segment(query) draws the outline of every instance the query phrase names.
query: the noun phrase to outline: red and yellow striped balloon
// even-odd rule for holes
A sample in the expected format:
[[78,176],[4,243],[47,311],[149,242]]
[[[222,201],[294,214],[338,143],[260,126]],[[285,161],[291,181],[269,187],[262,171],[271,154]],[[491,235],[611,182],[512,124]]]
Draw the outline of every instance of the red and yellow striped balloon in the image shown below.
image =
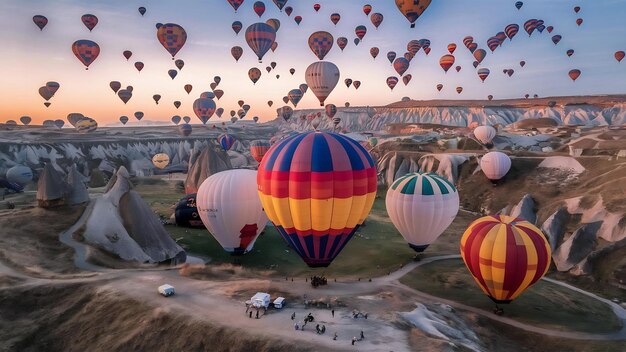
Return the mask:
[[550,266],[551,258],[551,249],[543,234],[537,227],[522,219],[501,215],[484,216],[473,222],[462,236],[460,248],[462,257],[468,269],[482,290],[496,303],[509,303],[544,276]]
[[375,164],[367,151],[354,140],[339,134],[320,132],[308,132],[290,137],[273,145],[260,164],[257,179],[259,194],[265,211],[282,236],[310,267],[327,267],[345,246],[368,215],[373,205],[377,187],[377,180]]

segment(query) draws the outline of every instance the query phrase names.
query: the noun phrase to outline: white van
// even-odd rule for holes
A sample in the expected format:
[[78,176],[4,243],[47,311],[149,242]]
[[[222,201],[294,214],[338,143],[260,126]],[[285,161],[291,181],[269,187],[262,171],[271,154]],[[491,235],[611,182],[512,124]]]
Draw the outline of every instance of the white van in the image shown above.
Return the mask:
[[258,292],[251,298],[251,303],[253,307],[258,308],[268,308],[270,303],[270,296],[268,293]]
[[165,297],[168,297],[175,294],[175,290],[174,287],[168,284],[165,284],[158,287],[158,292]]
[[273,302],[274,308],[278,309],[282,309],[286,303],[284,297],[279,297]]

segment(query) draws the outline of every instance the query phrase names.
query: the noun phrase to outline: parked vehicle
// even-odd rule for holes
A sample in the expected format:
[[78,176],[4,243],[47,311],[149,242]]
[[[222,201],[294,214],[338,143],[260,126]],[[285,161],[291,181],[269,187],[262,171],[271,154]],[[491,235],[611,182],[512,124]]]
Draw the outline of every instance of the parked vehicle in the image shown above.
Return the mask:
[[165,297],[167,297],[171,296],[175,294],[175,288],[172,286],[168,284],[165,284],[158,287],[158,292]]

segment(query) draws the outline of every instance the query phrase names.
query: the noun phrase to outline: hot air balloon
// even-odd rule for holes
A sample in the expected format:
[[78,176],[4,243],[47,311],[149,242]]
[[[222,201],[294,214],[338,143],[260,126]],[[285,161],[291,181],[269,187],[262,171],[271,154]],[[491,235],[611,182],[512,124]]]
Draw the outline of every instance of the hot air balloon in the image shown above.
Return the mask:
[[303,83],[299,85],[299,88],[303,95],[304,94],[308,91],[308,85]]
[[379,54],[380,51],[378,47],[372,47],[370,50],[370,54],[374,60],[375,58],[376,60],[376,58]]
[[285,104],[289,102],[289,98],[288,96],[284,96],[282,99]]
[[404,53],[404,57],[407,61],[411,62],[414,57],[415,56],[411,53],[409,52],[405,52],[407,53]]
[[224,112],[224,109],[222,108],[218,108],[215,113],[218,117],[219,118],[221,118]]
[[260,70],[258,68],[254,67],[248,70],[248,76],[253,83],[254,85],[259,80],[262,74]]
[[185,137],[189,136],[192,132],[192,126],[187,123],[185,123],[179,126],[179,134]]
[[361,25],[360,25],[355,28],[355,33],[358,39],[361,40],[363,39],[367,32],[367,28],[365,26]]
[[278,116],[283,118],[286,121],[288,121],[291,117],[293,113],[293,109],[292,108],[288,106],[284,106],[284,107],[277,109]]
[[468,48],[471,53],[475,53],[476,49],[477,51],[478,45],[477,43],[476,43],[471,43]]
[[140,111],[134,113],[135,118],[139,121],[144,117],[144,113]]
[[412,78],[412,75],[410,74],[408,74],[403,77],[403,82],[405,85],[406,86],[408,85]]
[[[310,132],[293,136],[276,143],[260,163],[257,179],[258,189],[262,204],[269,217],[283,237],[310,267],[327,267],[340,252],[367,216],[372,207],[376,191],[376,174],[373,160],[361,145],[347,137],[332,133]],[[308,181],[289,180],[275,177],[277,173],[289,173],[309,174]],[[333,174],[335,182],[345,182],[356,187],[337,187],[319,177],[324,174]],[[295,162],[289,163],[278,162],[286,158]],[[339,173],[343,174],[341,181],[337,178]],[[333,206],[329,207],[327,202],[333,202]]]
[[336,13],[332,13],[330,17],[331,22],[335,25],[339,22],[341,18],[340,14]]
[[519,10],[522,8],[523,4],[523,2],[522,1],[518,1],[515,3],[515,7]]
[[270,141],[260,140],[255,140],[250,143],[250,152],[252,156],[256,161],[260,163],[265,155],[269,150],[271,146],[272,145],[268,142]]
[[94,62],[100,53],[100,48],[97,43],[90,40],[83,40],[76,40],[72,45],[72,51],[77,58],[85,65],[86,69]]
[[297,105],[300,101],[302,99],[303,95],[302,91],[299,89],[294,89],[288,92],[288,98],[294,106],[295,107],[297,107]]
[[393,64],[394,61],[396,57],[396,52],[392,51],[391,51],[387,53],[387,57],[391,64]]
[[576,21],[576,23],[579,27],[581,24],[582,26],[583,20],[582,18],[578,18]]
[[22,116],[21,118],[20,116],[20,121],[23,125],[27,126],[28,125],[32,122],[32,118],[28,116]]
[[473,131],[474,135],[478,141],[484,145],[490,145],[492,141],[495,137],[497,135],[497,131],[494,127],[490,126],[478,126]]
[[242,4],[243,4],[244,0],[227,0],[228,3],[232,6],[235,11],[236,13],[238,9]]
[[447,73],[449,69],[453,66],[455,62],[455,58],[453,55],[449,54],[448,54],[441,57],[439,63],[443,70]]
[[343,51],[345,47],[346,47],[348,42],[347,38],[343,37],[339,37],[337,40],[337,44],[339,48]]
[[306,83],[320,102],[320,106],[324,106],[324,102],[336,86],[340,77],[340,72],[336,65],[330,62],[324,61],[320,61],[312,64],[307,68],[305,73]]
[[551,32],[555,29],[554,28],[553,26],[548,26],[547,29],[548,33],[553,33]]
[[268,20],[267,19],[266,24],[267,24],[275,30],[275,32],[279,32],[278,31],[280,27],[280,21],[277,19],[273,18]]
[[174,101],[173,104],[176,109],[177,109],[183,104],[179,101]]
[[563,36],[557,35],[556,35],[552,37],[552,40],[555,45],[556,45],[561,41],[562,37]]
[[255,170],[235,169],[213,174],[204,181],[198,191],[196,199],[197,209],[204,225],[226,252],[236,255],[242,255],[251,251],[257,238],[264,229],[268,220],[258,196],[256,186],[254,182],[257,174]]
[[255,13],[259,16],[259,19],[263,15],[266,9],[265,4],[261,1],[256,1],[253,5],[253,9]]
[[205,125],[215,112],[216,106],[215,102],[211,99],[207,98],[199,98],[194,101],[193,106],[193,110],[197,117],[201,120]]
[[477,72],[478,75],[482,82],[483,82],[486,80],[490,73],[490,70],[487,68],[480,68]]
[[535,19],[530,19],[524,23],[524,30],[531,36],[534,31],[538,25],[537,20]]
[[403,0],[395,0],[396,4],[401,13],[405,16],[411,25],[411,29],[415,27],[415,21],[420,17],[430,4],[432,0],[413,0],[409,1]]
[[323,60],[324,58],[332,48],[334,42],[334,38],[330,33],[323,31],[320,31],[312,33],[308,40],[309,47],[318,58],[319,60]]
[[461,94],[463,90],[463,87],[459,87],[461,86],[457,87],[456,88],[456,92],[459,94]]
[[317,12],[320,10],[321,6],[321,5],[317,3],[313,5],[314,10]]
[[237,62],[241,57],[243,53],[243,49],[239,46],[235,46],[231,48],[231,54],[236,61]]
[[370,16],[370,19],[372,23],[375,27],[377,30],[382,23],[384,19],[384,16],[380,13],[375,13]]
[[295,16],[294,19],[295,23],[298,25],[301,23],[303,18],[300,16]]
[[568,49],[570,50],[567,50],[566,54],[569,58],[570,57],[574,54],[574,50],[573,49]]
[[233,145],[235,141],[234,137],[228,134],[225,133],[218,136],[218,142],[222,148],[226,151],[230,150]]
[[387,84],[390,89],[393,90],[399,81],[399,79],[398,78],[394,76],[391,76],[387,78],[386,81]]
[[168,52],[174,60],[175,55],[180,51],[186,42],[187,38],[187,34],[185,30],[180,25],[171,23],[166,23],[160,27],[157,31],[157,38],[161,44]]
[[352,79],[348,78],[344,80],[344,82],[347,88],[348,88],[352,85],[353,81]]
[[514,38],[519,31],[519,25],[515,24],[511,24],[505,27],[505,33],[507,37],[511,40]]
[[411,173],[396,180],[389,189],[386,196],[386,207],[389,217],[394,225],[412,249],[419,253],[423,251],[432,243],[451,225],[459,210],[459,195],[453,184],[445,178],[432,173]]
[[132,52],[129,50],[125,50],[124,52],[123,50],[123,55],[127,60],[128,61],[132,56]]
[[474,38],[471,36],[467,36],[463,39],[463,44],[468,48],[470,47],[468,46],[474,42]]
[[222,90],[215,90],[214,92],[215,96],[219,101],[224,94],[224,91]]
[[481,158],[480,162],[480,166],[483,172],[488,179],[494,182],[500,180],[507,174],[511,167],[511,160],[506,154],[497,151],[493,151],[486,154]]
[[152,161],[153,165],[159,169],[164,169],[169,165],[170,161],[170,159],[168,155],[164,153],[160,153],[153,156]]
[[327,104],[325,107],[325,113],[328,118],[333,119],[337,112],[337,107],[333,104]]
[[257,55],[260,63],[264,55],[271,47],[276,37],[276,31],[272,27],[267,24],[263,23],[256,23],[249,26],[246,31],[245,35],[246,41],[249,46]]
[[474,52],[474,57],[479,64],[483,61],[487,54],[485,50],[483,49],[479,49]]
[[189,124],[191,120],[192,119],[188,116],[184,116],[183,119],[183,121],[187,124]]
[[460,252],[465,264],[477,283],[486,295],[490,297],[496,304],[504,304],[509,303],[544,276],[550,266],[551,258],[551,249],[543,233],[536,227],[524,219],[501,215],[493,215],[480,218],[474,221],[463,234],[460,244]]
[[36,15],[34,16],[33,17],[33,21],[40,30],[42,31],[45,26],[47,25],[48,21],[48,20],[45,16],[41,15]]
[[495,37],[492,37],[488,39],[487,44],[488,48],[492,51],[492,54],[497,48],[497,47],[501,45],[501,42],[499,38]]
[[146,12],[146,8],[144,7],[140,7],[139,6],[138,11],[141,15],[142,16],[144,16]]
[[399,75],[401,76],[408,70],[409,66],[409,62],[406,58],[402,57],[395,59],[393,64],[394,68]]
[[237,35],[241,30],[243,26],[242,22],[238,21],[234,21],[231,26],[231,27],[236,34]]
[[81,17],[81,20],[85,26],[89,29],[90,32],[94,29],[98,22],[98,18],[94,15],[90,14],[86,14]]
[[135,62],[135,64],[134,65],[138,72],[142,72],[140,71],[144,68],[144,64],[145,63],[137,61],[139,62]]
[[282,13],[282,10],[285,5],[288,1],[289,0],[273,0],[273,1]]
[[449,53],[452,55],[455,51],[457,47],[457,45],[453,43],[449,43],[451,44],[448,44],[447,48]]
[[246,103],[242,100],[239,100],[238,103],[239,107],[241,107]]
[[355,46],[358,46],[359,42],[360,44],[360,39],[358,38],[354,38],[353,43],[354,41]]
[[581,71],[577,69],[573,69],[569,71],[569,77],[574,81],[576,81],[579,76],[581,75]]
[[67,120],[72,126],[76,126],[77,122],[84,118],[85,118],[83,114],[77,113],[71,113],[67,115]]
[[172,70],[168,70],[168,74],[171,79],[173,80],[177,76],[178,72],[177,70],[171,69]]
[[620,62],[626,57],[626,52],[622,51],[619,51],[615,52],[614,56],[617,61]]
[[29,167],[22,165],[16,165],[6,170],[6,180],[10,182],[18,185],[23,187],[30,183],[33,179],[33,171]]
[[526,63],[525,61],[520,61],[520,66],[523,67],[527,64]]
[[436,89],[440,92],[443,88],[443,84],[437,84]]
[[361,82],[357,80],[356,79],[353,83],[354,88],[357,90],[358,90],[361,85]]
[[177,115],[173,115],[175,116],[172,116],[171,121],[173,124],[178,125],[181,121],[181,117]]
[[185,64],[183,60],[179,59],[175,60],[175,65],[179,70],[183,70],[181,69],[183,68]]
[[88,133],[93,132],[97,129],[98,125],[96,121],[90,118],[85,117],[77,122],[75,126],[76,130],[80,133]]
[[574,12],[576,13],[580,13],[579,12],[581,9],[581,7],[579,6],[575,6],[574,8]]

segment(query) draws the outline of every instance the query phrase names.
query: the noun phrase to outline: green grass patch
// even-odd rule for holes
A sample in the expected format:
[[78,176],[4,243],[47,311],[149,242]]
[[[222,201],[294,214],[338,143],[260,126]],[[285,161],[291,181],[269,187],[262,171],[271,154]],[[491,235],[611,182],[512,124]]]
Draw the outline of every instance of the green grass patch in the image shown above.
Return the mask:
[[[614,332],[621,329],[621,322],[614,314],[608,305],[576,292],[542,280],[535,285],[528,289],[509,305],[500,305],[504,310],[504,316],[529,324],[557,330],[596,333]],[[420,291],[439,297],[490,311],[494,308],[494,304],[480,289],[465,266],[461,259],[439,261],[419,267],[403,277],[400,281],[404,284]]]

